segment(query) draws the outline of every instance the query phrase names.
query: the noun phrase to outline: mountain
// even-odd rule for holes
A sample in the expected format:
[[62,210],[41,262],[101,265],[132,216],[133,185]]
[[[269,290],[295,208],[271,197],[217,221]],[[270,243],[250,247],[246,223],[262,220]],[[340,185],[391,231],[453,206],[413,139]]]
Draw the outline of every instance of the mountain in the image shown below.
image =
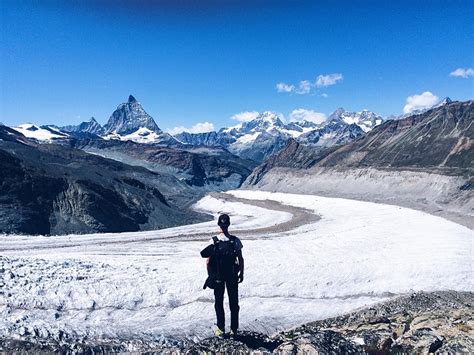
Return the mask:
[[438,103],[432,106],[433,107],[428,107],[420,109],[417,109],[408,113],[404,113],[404,114],[398,116],[394,115],[389,116],[390,119],[397,119],[395,120],[406,118],[412,116],[421,114],[426,112],[434,108],[438,108],[450,103],[454,102],[448,97],[446,97]]
[[328,146],[345,144],[359,138],[382,122],[381,117],[367,110],[359,112],[348,112],[343,109],[338,109],[325,121],[318,124],[305,120],[286,123],[275,113],[268,111],[261,113],[254,119],[239,124],[235,126],[211,132],[193,134],[186,131],[173,136],[162,131],[151,116],[144,109],[134,96],[130,95],[127,102],[120,104],[103,127],[93,118],[78,125],[58,127],[53,125],[39,127],[29,124],[14,128],[30,138],[34,138],[42,142],[68,142],[74,140],[106,140],[114,142],[125,142],[129,141],[171,147],[184,148],[205,146],[225,149],[244,159],[250,159],[256,162],[261,162],[270,156],[279,152],[285,145],[289,139],[293,138],[305,144],[311,144],[319,146]]
[[105,133],[105,129],[98,123],[94,117],[90,117],[92,118],[88,121],[82,122],[81,124],[77,125],[72,125],[60,127],[58,128],[63,132],[74,133],[78,133],[80,132],[94,134],[99,136],[104,134]]
[[383,121],[382,117],[366,110],[359,112],[347,112],[343,109],[338,109],[325,121],[319,124],[307,120],[285,123],[275,113],[267,111],[260,114],[254,119],[228,128],[224,128],[217,132],[192,134],[184,132],[175,136],[176,139],[183,143],[197,146],[201,145],[222,147],[237,155],[247,159],[251,159],[257,162],[261,162],[272,155],[278,153],[290,139],[295,139],[303,143],[321,146],[328,146],[345,144],[359,138]]
[[325,147],[329,147],[337,145],[343,145],[351,142],[365,135],[365,131],[358,125],[354,123],[348,124],[346,122],[338,121],[329,121],[328,123],[319,128],[303,134],[298,137],[297,141],[305,144]]
[[219,191],[238,188],[256,166],[255,162],[241,158],[220,147],[196,147],[192,146],[182,147],[169,147],[150,144],[142,144],[131,141],[119,141],[93,140],[75,140],[72,146],[88,152],[136,166],[141,166],[160,174],[173,176],[190,187],[196,194],[200,191]]
[[13,131],[6,127],[0,125],[0,206],[0,233],[43,234],[55,234],[134,231],[156,229],[206,220],[208,218],[187,208],[197,196],[196,192],[191,190],[188,185],[174,177],[153,172],[141,167],[132,166],[57,144],[36,144],[32,141],[25,141],[25,137]]
[[12,127],[12,129],[20,133],[24,136],[28,138],[34,139],[39,142],[52,142],[58,140],[66,139],[69,135],[66,133],[53,126],[37,126],[33,124],[28,123],[22,124],[16,127]]
[[127,135],[136,131],[140,128],[147,128],[150,132],[163,133],[152,117],[148,115],[139,102],[131,95],[130,95],[127,102],[120,104],[112,114],[104,127],[105,131],[105,134],[110,134]]
[[419,115],[413,115],[403,119],[386,121],[355,141],[339,147],[335,146],[327,148],[302,144],[294,140],[289,142],[281,152],[267,160],[253,171],[243,185],[247,188],[269,189],[285,192],[309,193],[352,198],[374,200],[415,207],[435,213],[440,213],[445,217],[466,224],[470,217],[474,216],[474,139],[474,100],[463,102],[450,102],[431,109]]
[[282,121],[276,114],[267,111],[259,115],[254,119],[250,121],[244,122],[236,126],[219,130],[221,134],[227,134],[235,138],[236,141],[227,146],[228,150],[235,154],[245,158],[251,159],[258,162],[275,153],[282,149],[288,139],[294,135],[299,135],[302,131],[292,131],[288,129]]
[[372,130],[376,126],[382,123],[383,119],[382,117],[370,111],[366,110],[359,112],[349,112],[342,108],[338,108],[334,113],[329,116],[327,121],[330,123],[339,122],[344,123],[349,125],[354,124],[358,126],[365,132]]
[[173,136],[180,142],[184,144],[196,146],[224,147],[228,146],[236,141],[236,138],[235,138],[229,134],[212,131],[210,132],[200,133],[196,133],[182,132]]
[[[184,144],[161,130],[134,97],[130,95],[128,101],[119,105],[113,113],[104,128],[93,118],[78,125],[60,127],[54,126],[44,126],[40,127],[30,124],[22,125],[15,128],[17,132],[21,132],[26,136],[42,143],[56,143],[71,148],[76,148],[128,164],[144,167],[169,177],[171,186],[174,179],[186,185],[195,196],[205,191],[232,189],[238,188],[256,165],[254,161],[238,157],[220,146],[214,147],[200,147],[194,144]],[[231,136],[229,141],[236,141]],[[209,140],[214,139],[210,133]]]
[[6,126],[0,123],[0,141],[22,143],[28,145],[32,145],[33,143],[21,133],[14,129]]
[[109,139],[127,141],[129,140],[141,143],[153,143],[169,145],[178,144],[180,143],[170,135],[162,131],[151,116],[144,110],[140,103],[136,100],[134,96],[130,95],[127,102],[120,104],[110,117],[104,128],[103,139]]

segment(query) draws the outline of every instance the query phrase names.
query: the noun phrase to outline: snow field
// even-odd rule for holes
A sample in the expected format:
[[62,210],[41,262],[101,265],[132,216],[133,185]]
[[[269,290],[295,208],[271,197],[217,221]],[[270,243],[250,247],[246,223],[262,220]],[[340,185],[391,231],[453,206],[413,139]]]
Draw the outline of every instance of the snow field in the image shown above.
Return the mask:
[[[244,283],[240,285],[241,328],[269,333],[303,323],[340,314],[394,295],[415,290],[472,290],[473,231],[444,219],[413,210],[393,206],[341,199],[302,195],[237,190],[231,192],[235,197],[258,200],[273,200],[311,210],[321,216],[321,220],[298,227],[290,232],[260,234],[257,229],[288,221],[293,216],[289,213],[273,211],[239,202],[226,202],[207,196],[196,204],[196,209],[205,210],[215,215],[223,211],[231,214],[234,229],[256,229],[249,239],[242,237],[246,271]],[[210,328],[214,322],[213,291],[201,289],[206,276],[204,260],[198,254],[216,230],[215,221],[157,231],[101,235],[50,237],[1,237],[0,278],[0,334],[21,334],[24,328],[38,329],[45,334],[56,334],[60,330],[79,338],[140,338],[156,340],[163,336],[205,337],[211,334]],[[192,235],[199,233],[209,233],[200,240],[193,240]]]

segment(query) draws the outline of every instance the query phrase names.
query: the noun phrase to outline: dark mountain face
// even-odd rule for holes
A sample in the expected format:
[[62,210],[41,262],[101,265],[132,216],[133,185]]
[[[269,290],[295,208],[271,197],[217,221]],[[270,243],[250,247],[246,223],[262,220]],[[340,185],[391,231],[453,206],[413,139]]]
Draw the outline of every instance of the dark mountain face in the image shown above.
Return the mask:
[[245,182],[246,185],[256,185],[263,177],[263,176],[273,168],[278,167],[282,167],[298,169],[308,169],[312,167],[317,163],[339,148],[339,146],[327,147],[310,146],[302,144],[291,138],[287,143],[283,149],[276,154],[271,156],[260,165],[255,168],[252,173]]
[[112,133],[122,135],[127,135],[136,131],[140,128],[146,128],[151,131],[157,133],[162,133],[161,130],[153,119],[143,108],[139,102],[130,94],[128,101],[119,105],[115,111],[112,114],[104,128],[105,130],[105,134],[110,134]]
[[474,165],[474,124],[474,101],[448,103],[419,115],[415,115],[401,120],[388,121],[376,128],[364,137],[338,150],[322,163],[323,166],[348,166],[359,167],[363,166],[384,167],[449,168],[472,169]]
[[197,147],[190,146],[174,147],[168,147],[130,142],[121,142],[102,140],[79,140],[74,143],[74,147],[133,165],[143,166],[150,170],[175,176],[194,189],[219,190],[238,188],[256,166],[255,162],[241,158],[221,148]]
[[226,147],[236,141],[236,138],[228,134],[211,131],[213,132],[197,133],[193,133],[183,132],[178,134],[174,136],[177,140],[185,144],[196,146],[224,147]]
[[274,167],[288,167],[298,169],[306,169],[312,167],[332,167],[337,169],[370,167],[375,168],[413,169],[435,170],[440,172],[471,175],[474,164],[474,100],[465,102],[449,102],[419,115],[413,115],[404,119],[387,121],[363,136],[348,144],[327,149],[304,145],[292,140],[278,155],[271,158],[255,169],[246,182],[252,184],[257,183],[266,173]]
[[[0,233],[43,234],[57,234],[103,232],[120,232],[156,229],[203,220],[204,216],[185,208],[196,196],[187,186],[176,179],[170,181],[171,177],[161,175],[140,167],[134,167],[77,150],[53,144],[39,145],[20,143],[14,140],[6,141],[2,139],[0,143],[0,227]],[[9,134],[0,126],[0,137]],[[166,189],[167,197],[160,191]]]

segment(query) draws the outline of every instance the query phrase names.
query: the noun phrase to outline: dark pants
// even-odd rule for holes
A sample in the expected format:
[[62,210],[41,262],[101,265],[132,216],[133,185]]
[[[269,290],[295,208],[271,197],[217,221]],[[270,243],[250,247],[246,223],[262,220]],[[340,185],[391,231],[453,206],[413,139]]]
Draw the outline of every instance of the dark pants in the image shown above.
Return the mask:
[[227,292],[229,300],[229,304],[231,313],[231,330],[235,332],[238,328],[239,323],[238,319],[239,315],[238,292],[238,282],[237,278],[232,278],[231,280],[223,281],[217,284],[214,289],[215,301],[215,306],[217,321],[217,326],[224,331],[225,327],[224,297],[225,288],[227,287]]

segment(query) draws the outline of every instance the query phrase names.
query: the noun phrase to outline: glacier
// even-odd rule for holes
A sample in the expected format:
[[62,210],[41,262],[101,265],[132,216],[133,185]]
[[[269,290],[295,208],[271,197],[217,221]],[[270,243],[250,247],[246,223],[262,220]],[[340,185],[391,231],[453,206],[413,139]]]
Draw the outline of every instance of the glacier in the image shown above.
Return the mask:
[[[222,196],[205,196],[193,208],[216,215],[225,211],[232,216],[232,231],[241,238],[246,266],[246,278],[240,286],[241,328],[269,334],[308,322],[337,315],[402,294],[422,290],[426,291],[443,290],[473,291],[472,267],[474,232],[470,229],[436,216],[403,207],[336,198],[259,191],[236,190],[227,192],[239,201],[229,201]],[[200,339],[209,336],[214,322],[213,293],[201,288],[206,277],[205,261],[198,255],[218,229],[214,221],[156,231],[113,234],[71,235],[55,237],[0,236],[0,337],[27,338],[31,333],[41,337],[62,337],[63,341],[91,339],[142,339],[155,342],[165,338]],[[321,218],[294,226],[291,230],[279,231],[279,226],[295,218],[292,206],[303,208]],[[251,201],[271,201],[290,209],[286,211],[256,206]]]

